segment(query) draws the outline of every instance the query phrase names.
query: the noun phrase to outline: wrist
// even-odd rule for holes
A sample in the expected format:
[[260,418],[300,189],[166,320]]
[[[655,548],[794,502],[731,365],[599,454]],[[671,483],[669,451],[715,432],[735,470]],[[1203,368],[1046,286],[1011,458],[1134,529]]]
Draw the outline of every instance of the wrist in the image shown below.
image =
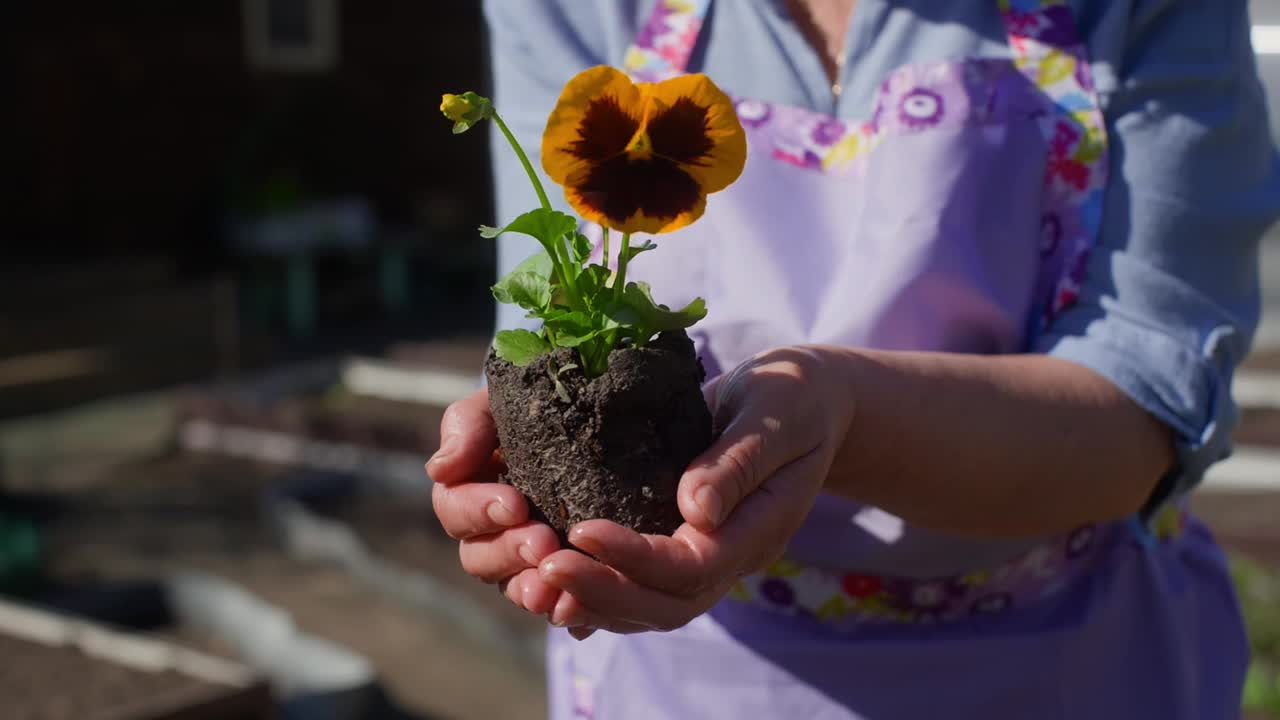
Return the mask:
[[812,371],[812,394],[824,414],[829,456],[828,470],[823,482],[825,492],[855,500],[871,479],[853,466],[867,459],[869,448],[858,448],[857,439],[862,436],[857,427],[867,415],[867,400],[874,397],[879,365],[871,352],[852,348],[828,345],[807,346],[815,367]]
[[835,469],[834,465],[841,455],[847,440],[851,435],[858,412],[858,386],[865,361],[855,350],[831,345],[802,345],[791,347],[789,359],[803,379],[805,391],[800,411],[806,413],[811,413],[820,419],[822,446],[826,453],[830,469],[823,479],[824,485],[828,484]]

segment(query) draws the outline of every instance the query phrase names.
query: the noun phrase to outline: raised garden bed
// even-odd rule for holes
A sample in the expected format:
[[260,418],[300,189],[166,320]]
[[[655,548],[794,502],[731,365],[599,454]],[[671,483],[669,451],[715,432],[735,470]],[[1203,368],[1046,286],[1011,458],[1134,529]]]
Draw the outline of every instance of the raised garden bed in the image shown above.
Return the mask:
[[266,720],[275,716],[270,690],[243,666],[168,643],[0,601],[0,694],[5,720],[199,720]]
[[1273,448],[1280,448],[1280,408],[1260,407],[1246,407],[1241,410],[1241,422],[1233,437],[1235,443],[1240,446],[1257,446]]
[[485,348],[478,340],[395,346],[383,359],[352,358],[287,369],[242,382],[190,390],[179,399],[176,415],[179,426],[194,422],[225,429],[236,429],[279,434],[316,443],[422,456],[436,450],[438,422],[445,406],[479,383]]

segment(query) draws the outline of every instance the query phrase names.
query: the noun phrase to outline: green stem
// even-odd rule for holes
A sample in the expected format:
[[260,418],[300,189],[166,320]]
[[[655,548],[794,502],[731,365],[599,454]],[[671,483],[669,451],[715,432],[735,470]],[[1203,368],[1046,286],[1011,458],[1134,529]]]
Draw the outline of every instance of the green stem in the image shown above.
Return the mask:
[[546,210],[551,210],[551,204],[533,167],[526,154],[507,126],[494,109],[490,115],[517,155],[533,185],[542,207]]
[[579,346],[579,353],[584,365],[584,371],[588,377],[597,377],[602,373],[599,367],[599,349],[596,342],[592,341]]
[[564,238],[559,238],[554,243],[553,259],[557,265],[562,265],[560,281],[566,292],[572,309],[579,310],[586,309],[577,285],[576,280],[571,279],[568,269],[573,263],[571,253]]
[[602,255],[601,266],[608,270],[610,260],[609,245],[610,236],[609,228],[606,226],[602,226]]
[[[562,239],[557,239],[555,248],[548,248],[557,278],[569,297],[571,305],[574,309],[584,309],[583,303],[575,281],[571,279],[569,268],[572,260]],[[491,110],[491,117],[507,140],[523,166],[539,199],[542,208],[549,211],[553,209],[544,189],[527,155],[496,110]]]
[[622,236],[620,254],[618,262],[618,268],[613,288],[615,301],[621,299],[625,284],[631,233],[624,232]]
[[608,368],[609,354],[616,344],[612,337],[606,338],[601,337],[586,344],[590,347],[587,374],[591,377],[597,377],[604,374]]

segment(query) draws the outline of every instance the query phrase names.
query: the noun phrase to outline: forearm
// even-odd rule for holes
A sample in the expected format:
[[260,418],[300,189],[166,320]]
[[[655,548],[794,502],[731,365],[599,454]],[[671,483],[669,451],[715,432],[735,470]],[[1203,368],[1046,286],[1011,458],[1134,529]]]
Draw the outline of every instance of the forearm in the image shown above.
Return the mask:
[[818,354],[835,374],[853,412],[835,454],[825,491],[882,508],[920,527],[966,535],[1005,537],[1053,533],[1082,523],[1120,518],[1138,510],[1175,459],[1171,432],[1103,378],[1080,365],[1042,355],[994,356],[864,351],[824,347]]

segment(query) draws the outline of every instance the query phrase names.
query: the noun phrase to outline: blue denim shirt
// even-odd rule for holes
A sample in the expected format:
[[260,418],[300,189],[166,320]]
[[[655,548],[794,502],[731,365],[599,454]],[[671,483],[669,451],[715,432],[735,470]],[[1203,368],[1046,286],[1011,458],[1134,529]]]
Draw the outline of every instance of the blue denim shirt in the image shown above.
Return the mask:
[[[1068,0],[1087,42],[1113,146],[1104,222],[1079,302],[1034,342],[1033,350],[1074,361],[1102,374],[1177,433],[1180,466],[1157,493],[1159,502],[1194,487],[1211,464],[1227,455],[1238,414],[1230,394],[1231,373],[1247,352],[1261,312],[1257,244],[1280,212],[1280,166],[1269,130],[1265,97],[1257,76],[1245,0]],[[835,95],[817,54],[788,17],[783,0],[719,0],[713,4],[690,68],[710,74],[728,93],[829,112],[854,121],[868,116],[879,82],[892,70],[907,63],[972,56],[1008,57],[1009,50],[997,3],[942,0],[858,0],[846,41],[841,94]],[[545,119],[565,81],[579,70],[597,64],[621,65],[622,56],[657,0],[486,0],[497,106],[525,148],[536,153]],[[508,219],[538,203],[522,171],[505,147],[494,146],[498,217]],[[538,248],[531,241],[504,235],[498,252],[503,274]],[[500,305],[499,328],[521,325],[519,310]]]

